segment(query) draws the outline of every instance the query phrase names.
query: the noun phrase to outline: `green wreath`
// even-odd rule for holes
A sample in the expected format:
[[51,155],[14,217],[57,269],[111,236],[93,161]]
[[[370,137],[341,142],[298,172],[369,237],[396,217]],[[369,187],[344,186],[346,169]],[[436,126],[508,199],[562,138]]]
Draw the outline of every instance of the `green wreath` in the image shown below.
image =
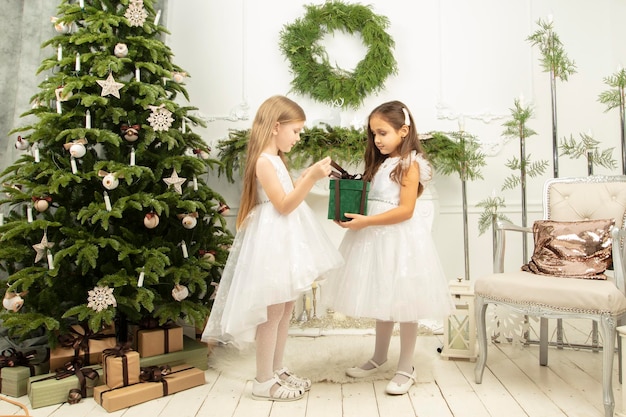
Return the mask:
[[[319,102],[346,107],[358,108],[362,104],[365,97],[381,89],[387,77],[397,72],[397,63],[392,52],[394,41],[385,31],[389,24],[387,17],[374,14],[370,7],[357,4],[346,4],[339,1],[329,1],[321,5],[305,5],[307,11],[304,17],[284,27],[280,34],[280,49],[289,61],[294,78],[291,83],[292,91],[302,94],[307,94]],[[325,48],[317,43],[323,36],[336,30],[342,30],[352,35],[356,32],[360,32],[364,43],[368,50],[367,54],[357,65],[353,73],[331,65]]]

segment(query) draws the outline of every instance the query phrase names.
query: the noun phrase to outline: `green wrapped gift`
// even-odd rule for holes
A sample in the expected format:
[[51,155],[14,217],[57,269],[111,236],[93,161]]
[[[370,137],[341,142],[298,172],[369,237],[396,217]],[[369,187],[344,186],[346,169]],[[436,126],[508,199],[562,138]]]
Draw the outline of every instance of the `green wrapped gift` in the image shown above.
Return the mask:
[[20,397],[27,394],[28,381],[31,376],[41,375],[42,374],[48,372],[48,363],[26,366],[5,367],[0,370],[1,388],[1,393],[12,397]]
[[208,370],[208,354],[209,352],[207,344],[185,336],[183,338],[183,350],[154,356],[140,358],[140,367],[167,365],[173,366],[182,364],[184,363],[202,370]]
[[103,384],[103,371],[101,366],[80,368],[84,375],[97,373],[95,378],[88,377],[84,379],[85,383],[83,388],[76,374],[69,374],[62,372],[58,372],[46,374],[29,378],[27,391],[32,409],[67,402],[70,390],[75,389],[85,391],[83,397],[88,397],[93,396],[93,387]]
[[328,219],[345,221],[350,220],[344,216],[344,213],[349,213],[366,214],[367,206],[367,199],[370,183],[357,179],[331,179],[329,188],[330,192],[328,210]]

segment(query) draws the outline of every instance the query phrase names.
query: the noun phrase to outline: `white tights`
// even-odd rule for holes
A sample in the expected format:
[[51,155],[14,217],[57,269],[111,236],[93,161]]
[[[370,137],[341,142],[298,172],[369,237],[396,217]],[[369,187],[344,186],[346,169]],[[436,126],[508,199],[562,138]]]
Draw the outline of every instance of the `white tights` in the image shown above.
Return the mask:
[[[418,323],[414,322],[403,322],[399,324],[400,328],[400,353],[397,366],[397,370],[411,374],[413,370],[414,353],[415,349],[418,330]],[[386,362],[391,338],[394,327],[394,322],[390,321],[382,321],[378,320],[376,323],[376,329],[375,348],[372,360],[379,365]],[[406,382],[407,378],[401,375],[395,375],[392,381],[402,383]],[[373,367],[369,362],[361,366],[364,369],[372,369]]]
[[273,377],[274,371],[283,367],[282,362],[286,344],[292,311],[294,307],[295,301],[271,305],[267,307],[267,321],[257,326],[256,335],[256,381],[263,382],[267,381]]

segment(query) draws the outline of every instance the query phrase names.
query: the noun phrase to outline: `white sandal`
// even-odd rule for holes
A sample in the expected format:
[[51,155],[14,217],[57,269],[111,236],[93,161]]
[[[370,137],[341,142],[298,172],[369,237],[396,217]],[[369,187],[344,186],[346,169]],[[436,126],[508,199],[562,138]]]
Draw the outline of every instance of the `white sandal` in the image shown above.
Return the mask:
[[[252,394],[253,399],[257,400],[280,401],[292,401],[297,400],[303,397],[305,393],[303,389],[294,387],[281,380],[276,374],[274,377],[267,381],[263,382],[258,382],[256,379],[253,381]],[[272,387],[275,385],[280,385],[272,394]]]
[[[292,373],[285,367],[275,371],[275,374],[278,375],[281,380],[285,382],[294,387],[299,388],[307,392],[311,387],[312,383],[310,379],[306,378],[300,377]],[[286,375],[286,378],[282,378],[281,375]]]

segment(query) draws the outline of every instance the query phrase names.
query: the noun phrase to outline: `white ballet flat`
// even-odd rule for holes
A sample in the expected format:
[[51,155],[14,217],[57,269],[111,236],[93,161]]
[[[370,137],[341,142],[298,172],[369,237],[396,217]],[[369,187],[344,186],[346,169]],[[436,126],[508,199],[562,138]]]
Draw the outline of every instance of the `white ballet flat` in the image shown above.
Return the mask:
[[383,364],[378,364],[371,359],[367,360],[374,368],[367,370],[363,369],[359,367],[355,367],[349,368],[345,371],[348,376],[355,378],[363,378],[374,374],[378,372],[380,367]]
[[401,384],[391,381],[388,384],[386,388],[386,392],[391,395],[402,395],[407,393],[412,385],[416,382],[416,372],[414,367],[411,374],[401,371],[397,371],[395,374],[404,376],[408,378],[408,379],[405,383]]

